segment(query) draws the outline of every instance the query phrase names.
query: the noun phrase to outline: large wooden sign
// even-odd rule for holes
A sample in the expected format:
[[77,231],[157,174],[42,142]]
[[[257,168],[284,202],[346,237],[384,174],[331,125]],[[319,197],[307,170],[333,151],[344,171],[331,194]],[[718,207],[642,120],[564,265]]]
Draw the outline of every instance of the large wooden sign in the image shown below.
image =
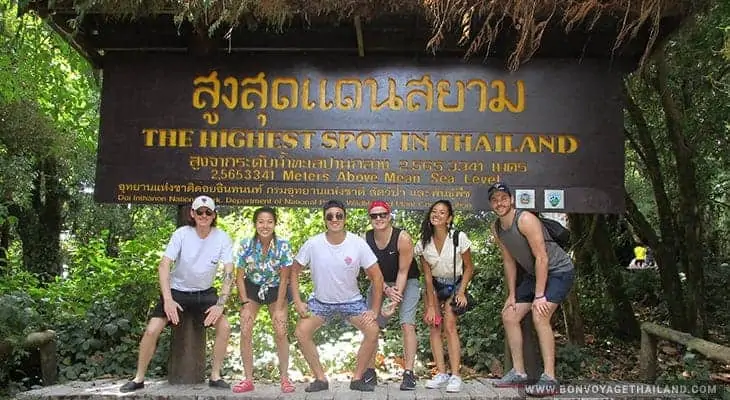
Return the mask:
[[171,54],[105,54],[100,140],[95,194],[98,202],[186,204],[199,194],[208,194],[224,205],[319,206],[329,198],[341,199],[352,207],[364,207],[372,199],[385,199],[400,209],[424,209],[437,199],[451,199],[458,210],[490,209],[485,193],[490,184],[502,180],[516,189],[517,207],[563,212],[621,212],[623,208],[623,124],[620,98],[621,70],[602,61],[535,60],[511,75],[497,67],[436,59],[419,61],[399,58],[358,58],[341,55],[322,56],[229,54],[213,59]]

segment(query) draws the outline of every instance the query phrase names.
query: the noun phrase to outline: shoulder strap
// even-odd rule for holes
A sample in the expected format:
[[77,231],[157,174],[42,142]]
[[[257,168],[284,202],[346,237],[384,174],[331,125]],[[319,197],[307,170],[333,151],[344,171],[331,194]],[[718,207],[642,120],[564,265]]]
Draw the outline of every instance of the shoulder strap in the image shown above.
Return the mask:
[[458,230],[454,230],[453,235],[453,249],[454,247],[453,254],[453,267],[454,285],[456,281],[456,263],[457,249],[459,242],[459,237],[460,231]]
[[366,233],[366,241],[371,248],[372,249],[377,249],[374,238],[374,231],[372,230],[368,230]]
[[393,227],[389,243],[388,242],[387,248],[391,248],[396,250],[394,251],[398,251],[398,241],[401,230],[397,227]]

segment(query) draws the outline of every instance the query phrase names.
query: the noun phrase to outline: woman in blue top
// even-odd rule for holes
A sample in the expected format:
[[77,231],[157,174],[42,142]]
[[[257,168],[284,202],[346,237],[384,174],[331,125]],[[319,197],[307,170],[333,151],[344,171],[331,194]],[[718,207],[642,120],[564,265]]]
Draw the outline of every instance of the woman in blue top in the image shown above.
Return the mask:
[[240,351],[246,378],[233,387],[233,392],[240,393],[254,390],[253,377],[253,364],[252,331],[260,305],[268,305],[275,336],[281,380],[281,391],[285,393],[293,392],[295,388],[288,378],[289,346],[287,335],[288,306],[287,295],[289,268],[294,258],[288,240],[277,238],[275,232],[277,218],[276,211],[270,207],[261,207],[254,212],[253,220],[256,231],[254,237],[241,240],[238,254],[236,282],[240,299],[243,305],[240,311],[241,330]]

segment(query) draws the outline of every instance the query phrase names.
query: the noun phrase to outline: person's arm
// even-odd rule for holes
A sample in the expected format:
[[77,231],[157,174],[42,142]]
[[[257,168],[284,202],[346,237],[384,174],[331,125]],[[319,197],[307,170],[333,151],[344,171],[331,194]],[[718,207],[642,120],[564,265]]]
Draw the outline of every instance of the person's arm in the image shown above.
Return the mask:
[[182,310],[181,306],[173,300],[170,285],[170,271],[173,260],[166,256],[163,256],[158,266],[158,275],[161,293],[163,300],[163,306],[167,319],[176,326],[179,320],[178,310]]
[[508,290],[508,303],[510,298],[513,300],[511,305],[514,305],[514,300],[516,296],[516,290],[517,268],[516,262],[509,251],[501,241],[498,236],[494,226],[491,227],[493,237],[499,248],[502,255],[506,285]]
[[248,299],[244,279],[245,281],[246,273],[245,265],[246,261],[244,256],[245,252],[249,245],[247,244],[245,240],[242,240],[236,257],[237,261],[237,265],[235,279],[235,284],[236,286],[240,304],[244,305],[248,303]]
[[377,263],[376,263],[364,269],[371,282],[372,288],[371,310],[374,314],[374,318],[380,315],[383,297],[383,292],[384,280],[381,269]]
[[544,237],[542,224],[536,216],[531,213],[521,213],[517,223],[517,227],[527,240],[535,260],[535,276],[536,280],[535,295],[535,300],[544,298],[548,272],[548,259]]
[[245,271],[239,267],[236,272],[236,278],[235,282],[239,299],[241,305],[246,304],[248,301],[247,294],[244,281],[245,277]]
[[461,254],[462,262],[462,280],[460,285],[458,294],[463,295],[465,294],[469,284],[474,274],[474,266],[472,261],[471,252],[469,248],[463,253]]
[[222,281],[221,293],[218,300],[217,305],[224,308],[230,296],[232,285],[234,279],[233,272],[234,266],[232,262],[224,264],[223,283]]
[[433,283],[433,278],[431,266],[426,260],[422,254],[420,258],[424,279],[425,291],[426,297],[425,295],[426,306],[438,307],[438,301],[435,295],[435,289]]
[[279,283],[277,299],[275,303],[275,308],[280,309],[285,308],[287,302],[286,295],[290,272],[290,266],[287,266],[279,268]]
[[398,264],[399,268],[398,271],[395,286],[400,296],[399,302],[404,294],[410,268],[413,260],[414,252],[414,248],[412,240],[409,234],[405,231],[401,229],[397,243],[398,255],[399,253]]
[[217,323],[218,320],[223,316],[225,309],[225,305],[229,299],[232,283],[234,279],[233,274],[233,261],[224,264],[223,283],[222,281],[221,292],[215,305],[212,306],[206,310],[206,317],[204,321],[204,326],[211,326]]
[[295,309],[300,316],[301,317],[306,317],[308,310],[307,305],[303,302],[300,295],[299,286],[299,276],[301,272],[302,266],[299,262],[295,259],[290,268],[289,277],[289,282],[291,290],[292,298]]

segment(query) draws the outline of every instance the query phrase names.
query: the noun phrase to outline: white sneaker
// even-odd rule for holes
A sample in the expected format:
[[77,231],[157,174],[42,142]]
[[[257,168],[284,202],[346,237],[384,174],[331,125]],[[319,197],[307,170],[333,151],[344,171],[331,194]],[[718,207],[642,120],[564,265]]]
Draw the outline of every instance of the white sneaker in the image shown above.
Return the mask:
[[458,376],[451,376],[448,381],[448,383],[446,387],[446,392],[453,393],[459,392],[461,391],[462,381],[460,377]]
[[445,385],[449,382],[450,378],[451,377],[447,374],[443,373],[439,373],[425,383],[425,387],[429,389],[437,389]]

